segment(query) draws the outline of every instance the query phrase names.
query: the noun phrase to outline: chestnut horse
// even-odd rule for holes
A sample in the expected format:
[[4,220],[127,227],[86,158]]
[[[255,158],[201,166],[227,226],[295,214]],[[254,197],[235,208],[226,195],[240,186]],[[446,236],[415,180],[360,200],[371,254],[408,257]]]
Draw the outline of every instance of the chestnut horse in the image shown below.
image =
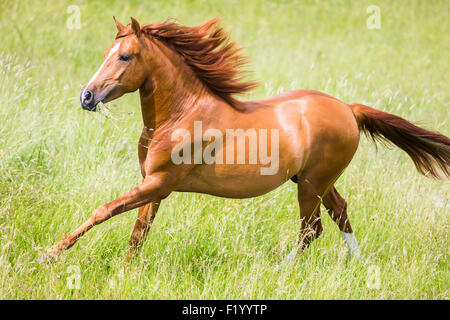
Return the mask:
[[[400,117],[359,104],[347,104],[327,94],[310,90],[291,91],[265,100],[243,102],[234,98],[233,94],[243,93],[255,87],[256,83],[243,81],[241,67],[246,63],[235,43],[230,41],[227,33],[213,19],[197,27],[186,27],[170,21],[142,26],[131,17],[131,24],[124,26],[114,18],[118,31],[114,43],[105,52],[105,61],[83,89],[80,96],[82,109],[94,111],[99,102],[106,103],[139,89],[143,122],[143,128],[138,147],[139,161],[143,178],[142,183],[115,200],[97,208],[87,221],[48,250],[48,255],[55,256],[62,250],[70,248],[88,230],[114,216],[135,208],[140,208],[131,238],[127,262],[133,257],[144,241],[162,200],[174,191],[203,193],[230,198],[248,198],[264,194],[291,180],[298,184],[298,200],[300,208],[301,227],[294,250],[288,255],[290,261],[296,252],[304,250],[322,231],[320,208],[321,202],[339,227],[350,253],[358,257],[360,253],[347,214],[347,203],[333,185],[352,159],[358,147],[360,132],[364,132],[375,140],[379,139],[391,142],[408,153],[420,173],[437,178],[450,176],[450,139],[443,135],[423,129]],[[232,153],[231,160],[210,162],[189,161],[195,154],[194,149],[200,147],[200,155],[212,142],[225,137],[231,129],[247,133],[254,129],[270,130],[272,138],[264,147],[261,142],[256,148],[257,155],[266,146],[273,156],[278,149],[275,170],[266,175],[262,173],[268,162],[251,161],[253,149],[245,145],[252,137],[248,133],[240,143],[223,145],[215,149],[215,155]],[[188,161],[174,163],[173,150],[181,145],[180,139],[173,139],[174,132],[181,128],[189,136],[195,136],[195,122],[201,122],[202,130],[214,130],[214,137],[185,142],[182,157]],[[235,163],[238,158],[234,153],[243,141],[245,152],[243,161]]]

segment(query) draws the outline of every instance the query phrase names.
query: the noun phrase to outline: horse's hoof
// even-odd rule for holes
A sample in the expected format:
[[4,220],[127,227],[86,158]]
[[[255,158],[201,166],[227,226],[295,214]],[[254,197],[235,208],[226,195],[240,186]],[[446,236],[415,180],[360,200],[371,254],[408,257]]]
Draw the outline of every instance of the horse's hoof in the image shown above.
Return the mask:
[[353,251],[348,251],[348,253],[347,257],[348,261],[360,261],[361,259],[361,252],[359,250],[355,250]]
[[44,265],[48,263],[49,262],[51,262],[49,258],[46,254],[42,254],[37,260],[36,258],[36,262],[40,265]]
[[52,248],[47,249],[43,255],[39,258],[42,262],[52,262],[57,260],[59,252],[59,249],[55,246],[50,247]]
[[45,265],[53,262],[56,261],[56,256],[51,254],[47,253],[48,250],[40,256],[36,261],[37,263],[41,265]]
[[284,268],[286,266],[290,265],[294,262],[297,255],[297,248],[294,248],[283,260],[281,263],[274,268],[273,272],[277,272]]

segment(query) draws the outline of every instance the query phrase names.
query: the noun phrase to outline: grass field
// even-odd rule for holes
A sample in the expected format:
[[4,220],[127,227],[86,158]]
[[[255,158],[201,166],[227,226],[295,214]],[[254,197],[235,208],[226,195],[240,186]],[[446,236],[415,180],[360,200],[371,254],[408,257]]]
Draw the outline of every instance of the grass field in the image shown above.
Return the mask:
[[[97,206],[112,200],[141,181],[137,157],[137,141],[142,128],[138,94],[131,94],[111,103],[111,118],[81,110],[79,103],[79,91],[101,64],[104,50],[113,42],[116,31],[111,15],[127,24],[131,15],[144,24],[176,17],[182,24],[195,25],[218,15],[251,58],[254,76],[264,84],[243,99],[263,98],[295,87],[320,90],[346,101],[363,103],[401,116],[450,136],[449,109],[450,6],[447,1],[169,1],[1,1],[0,5],[0,28],[2,35],[0,50],[0,298],[9,299],[110,299],[324,299],[450,299],[449,244],[450,190],[448,181],[434,181],[419,175],[407,155],[398,149],[374,146],[364,138],[352,163],[336,185],[348,202],[350,218],[362,251],[361,261],[347,261],[345,247],[337,227],[323,209],[324,234],[294,264],[276,273],[272,270],[293,247],[300,226],[295,184],[289,182],[265,196],[243,200],[223,199],[204,195],[174,193],[163,202],[141,254],[125,272],[121,271],[137,210],[120,215],[93,229],[53,264],[39,264],[38,259],[46,249],[85,220]],[[371,5],[379,6],[381,18],[380,29],[369,29],[365,22],[372,15],[365,10]],[[72,4],[80,9],[80,29],[69,28],[73,21]]]

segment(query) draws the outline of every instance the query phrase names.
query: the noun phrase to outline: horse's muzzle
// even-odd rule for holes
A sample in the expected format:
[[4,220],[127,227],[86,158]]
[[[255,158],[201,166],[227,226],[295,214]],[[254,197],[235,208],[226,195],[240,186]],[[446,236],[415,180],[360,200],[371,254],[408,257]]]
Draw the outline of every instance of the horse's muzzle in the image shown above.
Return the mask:
[[83,90],[80,95],[80,99],[81,105],[82,108],[89,111],[96,111],[96,106],[98,102],[94,101],[96,100],[93,93],[91,91],[87,90]]

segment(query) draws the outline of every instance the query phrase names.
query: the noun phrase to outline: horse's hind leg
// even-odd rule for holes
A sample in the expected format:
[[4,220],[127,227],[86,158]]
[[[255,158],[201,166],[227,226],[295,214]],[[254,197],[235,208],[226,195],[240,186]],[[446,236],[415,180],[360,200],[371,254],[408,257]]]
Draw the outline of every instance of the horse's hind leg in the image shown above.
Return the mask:
[[139,250],[144,242],[147,236],[149,230],[155,217],[159,207],[160,203],[152,202],[139,208],[138,215],[130,240],[130,248],[128,254],[126,258],[126,262],[131,261]]
[[300,210],[301,228],[297,238],[297,248],[301,251],[305,251],[313,241],[321,235],[323,229],[322,226],[320,212],[320,206],[322,199],[322,197],[326,191],[328,185],[317,185],[312,181],[311,181],[306,178],[299,178],[298,187],[298,199]]
[[320,206],[323,196],[328,190],[329,186],[333,184],[335,179],[325,179],[325,181],[321,181],[318,179],[310,179],[306,176],[297,176],[298,190],[298,200],[300,209],[301,227],[300,232],[298,233],[296,246],[288,255],[277,269],[285,264],[293,261],[298,251],[305,251],[313,241],[321,235],[323,229],[322,227],[320,213]]
[[347,203],[338,192],[334,186],[333,186],[328,193],[324,196],[323,201],[324,205],[328,211],[331,217],[337,224],[346,243],[350,256],[354,256],[359,259],[360,255],[360,251],[355,237],[353,233],[347,213]]

